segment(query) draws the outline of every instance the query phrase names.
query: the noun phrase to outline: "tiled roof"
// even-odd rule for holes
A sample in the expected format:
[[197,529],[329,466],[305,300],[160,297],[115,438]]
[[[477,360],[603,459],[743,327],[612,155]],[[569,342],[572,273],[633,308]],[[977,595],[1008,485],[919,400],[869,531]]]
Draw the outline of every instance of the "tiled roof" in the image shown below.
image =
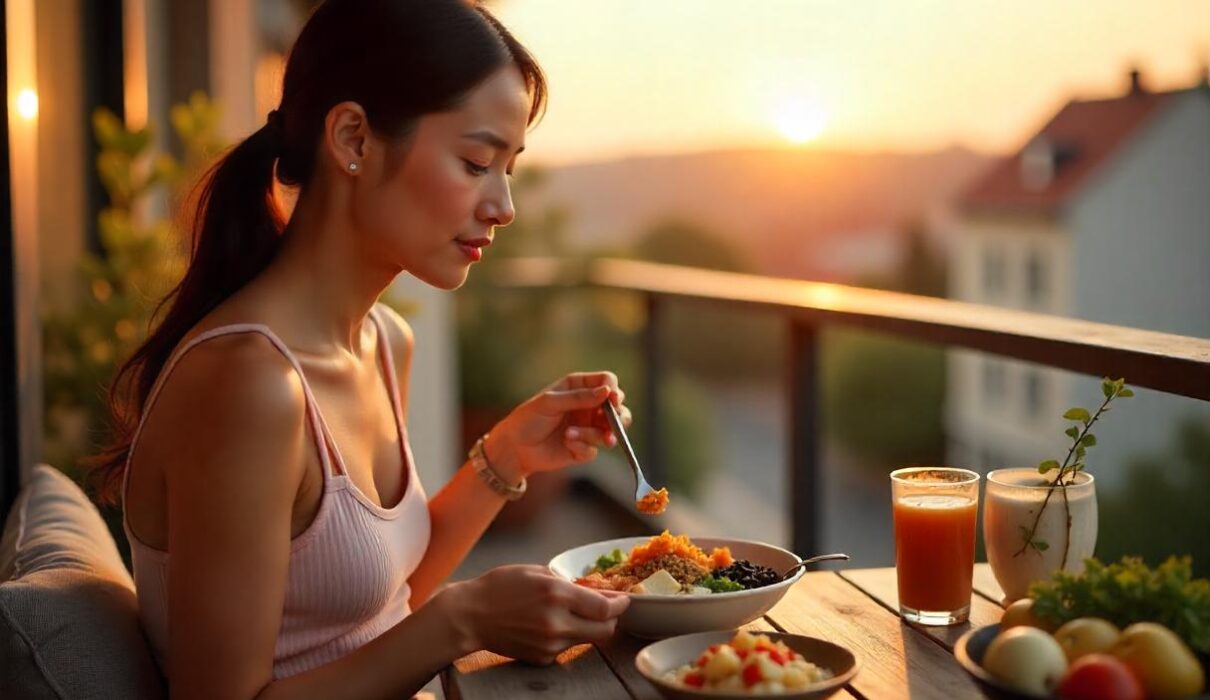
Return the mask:
[[[993,210],[1045,214],[1054,212],[1083,187],[1099,169],[1107,164],[1115,152],[1134,137],[1145,123],[1175,96],[1186,92],[1151,93],[1136,89],[1123,97],[1088,101],[1072,101],[1060,110],[1041,131],[1027,142],[1019,152],[998,162],[960,198],[963,209],[984,211]],[[1034,182],[1030,182],[1028,161],[1036,155],[1042,159],[1051,158],[1054,173],[1047,177],[1044,170]]]

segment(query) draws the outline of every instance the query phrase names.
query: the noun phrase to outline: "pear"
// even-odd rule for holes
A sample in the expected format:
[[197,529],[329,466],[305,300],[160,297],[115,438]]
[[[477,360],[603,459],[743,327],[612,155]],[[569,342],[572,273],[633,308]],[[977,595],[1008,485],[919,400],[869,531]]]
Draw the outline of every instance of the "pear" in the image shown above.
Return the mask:
[[1060,627],[1054,634],[1055,639],[1063,649],[1069,662],[1073,662],[1077,659],[1088,654],[1107,652],[1118,640],[1122,632],[1112,623],[1100,618],[1085,617],[1069,621]]
[[1148,698],[1162,700],[1180,698],[1200,693],[1205,685],[1205,676],[1202,667],[1192,652],[1176,634],[1162,625],[1150,622],[1138,622],[1127,627],[1109,653],[1122,661],[1134,672],[1141,682]]
[[1033,613],[1034,600],[1029,598],[1023,598],[1015,601],[1007,607],[1000,621],[1001,628],[1005,630],[1014,627],[1023,625],[1042,629],[1049,632],[1053,631],[1054,627],[1044,622]]

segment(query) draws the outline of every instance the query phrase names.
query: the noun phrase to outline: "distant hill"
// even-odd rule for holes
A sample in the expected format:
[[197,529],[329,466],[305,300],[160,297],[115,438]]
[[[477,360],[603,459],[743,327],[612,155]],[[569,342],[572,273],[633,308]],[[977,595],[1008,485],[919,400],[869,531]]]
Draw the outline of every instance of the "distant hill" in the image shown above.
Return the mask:
[[[924,153],[870,153],[805,150],[744,150],[636,158],[552,168],[542,191],[516,204],[523,212],[558,204],[571,213],[570,238],[578,247],[623,247],[654,222],[669,218],[690,221],[722,234],[744,249],[760,273],[800,277],[829,277],[822,260],[842,248],[868,238],[868,247],[885,248],[907,221],[920,216],[934,216],[993,161],[991,157],[960,148]],[[855,256],[853,249],[841,255]]]

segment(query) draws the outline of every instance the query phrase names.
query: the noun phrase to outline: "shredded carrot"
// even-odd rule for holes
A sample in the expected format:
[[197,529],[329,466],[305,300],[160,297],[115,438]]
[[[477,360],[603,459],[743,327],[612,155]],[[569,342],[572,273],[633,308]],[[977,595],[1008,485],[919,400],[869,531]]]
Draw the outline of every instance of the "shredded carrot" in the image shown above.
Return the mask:
[[636,502],[636,509],[640,512],[646,514],[657,515],[663,513],[666,508],[669,501],[669,496],[666,488],[662,488],[657,491],[648,493],[640,500]]
[[692,543],[687,535],[673,536],[666,530],[659,535],[651,538],[648,542],[638,545],[632,549],[626,562],[629,566],[637,566],[649,561],[668,555],[679,556],[694,562],[711,571],[718,566],[729,566],[733,561],[730,551],[725,547],[715,549],[709,556],[701,549]]
[[721,547],[713,550],[710,557],[712,568],[725,568],[732,565],[734,561],[733,557],[728,547]]

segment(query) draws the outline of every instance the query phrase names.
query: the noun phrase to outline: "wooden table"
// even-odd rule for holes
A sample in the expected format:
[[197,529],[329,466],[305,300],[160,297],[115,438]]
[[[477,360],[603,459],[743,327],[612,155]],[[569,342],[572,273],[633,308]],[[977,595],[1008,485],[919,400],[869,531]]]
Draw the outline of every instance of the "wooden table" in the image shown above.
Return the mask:
[[[976,564],[975,589],[969,623],[948,627],[926,627],[905,623],[898,615],[897,587],[894,568],[811,572],[804,576],[766,616],[750,627],[813,636],[838,643],[854,651],[863,666],[851,684],[833,697],[878,700],[901,698],[951,700],[980,697],[977,689],[954,659],[951,652],[958,638],[969,629],[998,622],[1003,611],[999,604],[1002,594],[987,564]],[[647,642],[621,634],[605,645],[580,645],[566,651],[554,666],[540,667],[526,665],[484,651],[459,659],[442,677],[448,700],[547,698],[657,700],[658,692],[634,669],[634,656]]]

